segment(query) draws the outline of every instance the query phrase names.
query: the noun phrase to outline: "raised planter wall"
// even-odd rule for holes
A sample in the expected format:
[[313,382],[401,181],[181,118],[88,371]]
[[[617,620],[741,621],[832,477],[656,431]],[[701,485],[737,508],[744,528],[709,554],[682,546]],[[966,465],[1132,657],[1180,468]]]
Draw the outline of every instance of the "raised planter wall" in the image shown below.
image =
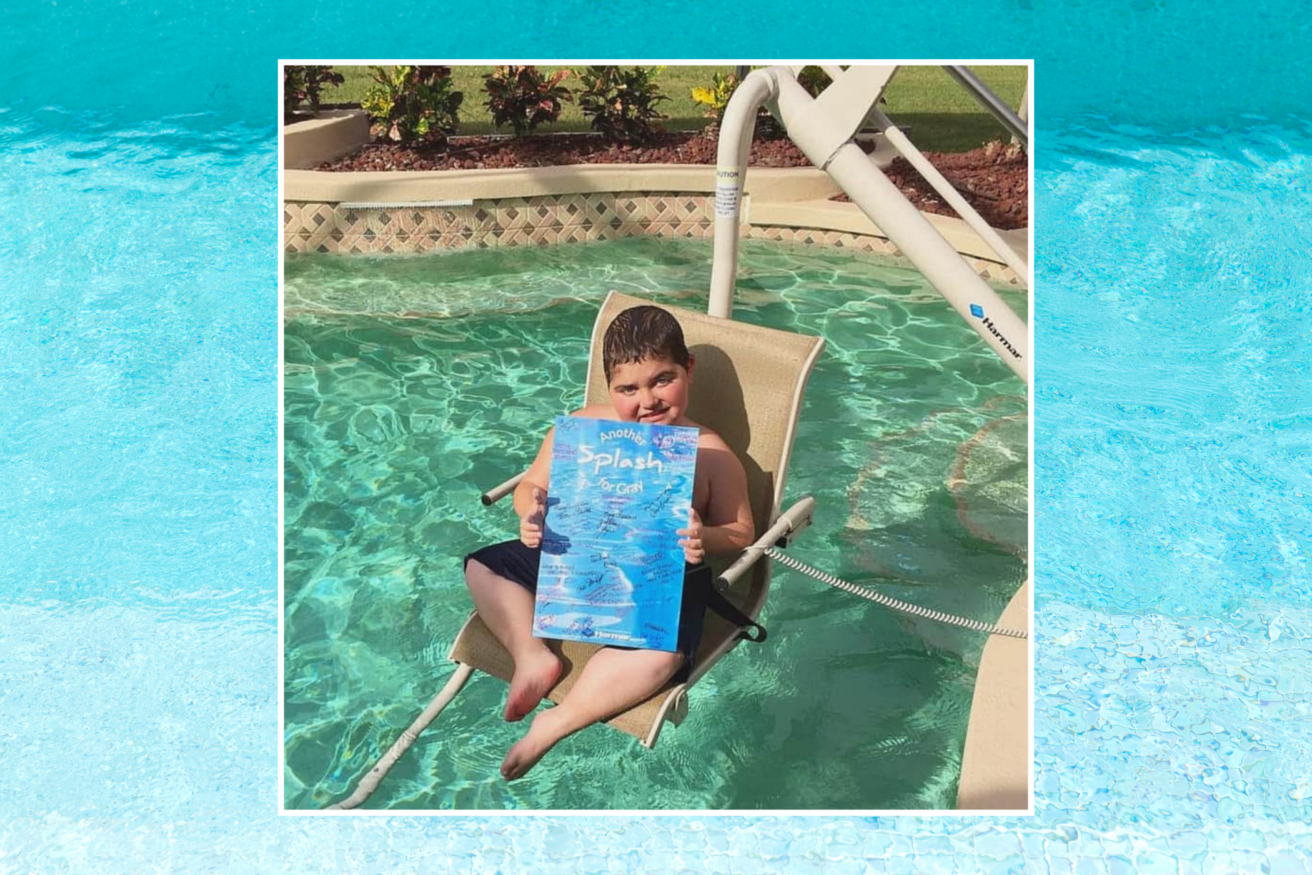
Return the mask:
[[287,126],[283,139],[283,163],[285,168],[307,168],[342,157],[354,151],[369,140],[369,121],[366,113],[356,110],[325,110],[315,119]]

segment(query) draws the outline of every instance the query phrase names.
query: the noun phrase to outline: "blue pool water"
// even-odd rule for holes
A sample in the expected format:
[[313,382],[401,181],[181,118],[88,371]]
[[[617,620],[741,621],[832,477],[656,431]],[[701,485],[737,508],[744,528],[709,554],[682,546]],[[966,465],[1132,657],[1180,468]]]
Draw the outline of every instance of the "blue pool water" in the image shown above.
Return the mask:
[[[677,306],[704,309],[712,262],[711,242],[649,238],[570,245],[476,250],[411,257],[295,256],[285,265],[285,807],[319,809],[346,796],[453,671],[445,656],[472,607],[461,573],[461,556],[516,535],[516,522],[505,504],[484,509],[477,495],[531,463],[549,421],[581,404],[589,338],[599,305],[610,288]],[[495,767],[525,728],[500,721],[505,685],[477,675],[367,804],[383,809],[943,810],[954,806],[971,697],[984,638],[976,632],[907,619],[781,568],[762,618],[771,635],[763,647],[739,647],[689,693],[689,719],[647,753],[626,735],[599,727],[563,742],[524,780],[507,786]],[[817,501],[814,522],[793,554],[842,577],[933,609],[993,622],[1026,577],[1028,500],[1026,388],[916,271],[885,257],[749,240],[742,244],[735,320],[828,339],[809,381],[790,460],[785,506],[807,494]],[[1005,304],[1025,315],[1026,294],[1004,288]],[[622,761],[624,788],[605,785]]]
[[[134,5],[57,0],[6,8],[0,91],[0,351],[3,355],[0,660],[7,768],[0,772],[0,861],[17,872],[218,871],[601,871],[612,865],[674,871],[1013,872],[1025,857],[1055,872],[1309,872],[1308,755],[1307,547],[1306,428],[1297,349],[1308,340],[1306,302],[1312,86],[1303,71],[1310,28],[1304,5],[1287,0],[1200,4],[1166,0],[1003,0],[851,10],[845,26],[767,2],[756,20],[789,24],[746,29],[728,7],[703,3],[694,17],[660,5],[451,5],[438,22],[427,8],[361,3],[334,6]],[[916,57],[978,56],[984,33],[992,56],[1037,58],[1036,521],[1036,816],[1032,818],[458,818],[278,819],[276,580],[275,57],[532,56],[566,45],[571,56],[866,56],[879,44]],[[1186,434],[1215,442],[1189,466]],[[1161,320],[1163,346],[1128,316]],[[1144,365],[1132,387],[1112,356]],[[1150,370],[1160,351],[1176,370]]]
[[1307,742],[1312,699],[1312,607],[1308,560],[1312,553],[1312,374],[1307,353],[1312,336],[1312,129],[1252,120],[1237,133],[1205,128],[1170,137],[1118,132],[1095,124],[1054,134],[1038,172],[1039,217],[1055,243],[1039,260],[1038,284],[1051,292],[1036,296],[1036,446],[1036,598],[1039,628],[1037,761],[1041,794],[1106,827],[1128,820],[1174,830],[1206,823],[1286,825],[1306,818],[1312,793],[1312,749]]
[[1306,218],[1312,183],[1304,133],[1254,123],[1239,136],[1207,131],[1149,141],[1073,129],[1056,140],[1069,150],[1048,158],[1041,183],[1069,196],[1062,179],[1078,169],[1095,170],[1099,179],[1081,183],[1070,245],[1042,265],[1051,284],[1076,296],[1079,317],[1054,311],[1037,342],[1050,361],[1037,382],[1038,401],[1047,412],[1036,439],[1051,445],[1040,461],[1040,494],[1059,518],[1068,521],[1048,551],[1051,572],[1066,600],[1137,613],[1153,611],[1185,616],[1224,616],[1259,602],[1296,603],[1307,596],[1312,496],[1312,374],[1307,363],[1312,311]]

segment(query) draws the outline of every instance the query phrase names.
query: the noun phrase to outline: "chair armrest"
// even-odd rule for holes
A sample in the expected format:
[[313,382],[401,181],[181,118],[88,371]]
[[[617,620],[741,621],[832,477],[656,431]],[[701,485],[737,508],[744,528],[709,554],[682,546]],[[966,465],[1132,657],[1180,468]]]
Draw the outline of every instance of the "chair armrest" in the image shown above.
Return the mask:
[[489,506],[507,495],[512,493],[517,486],[523,479],[527,472],[525,471],[484,493],[481,497],[481,501],[484,506]]
[[722,591],[726,590],[754,565],[765,553],[766,549],[776,546],[787,546],[789,538],[812,524],[815,500],[812,496],[805,496],[797,501],[781,515],[771,527],[759,537],[755,543],[746,548],[736,561],[725,570],[716,581],[716,588]]

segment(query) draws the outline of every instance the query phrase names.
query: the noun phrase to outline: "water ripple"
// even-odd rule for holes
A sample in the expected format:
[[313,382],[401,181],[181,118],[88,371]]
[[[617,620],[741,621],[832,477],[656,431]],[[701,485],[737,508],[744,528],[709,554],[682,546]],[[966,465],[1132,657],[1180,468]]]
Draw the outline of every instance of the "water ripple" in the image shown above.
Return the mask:
[[[1197,614],[1228,612],[1254,594],[1293,600],[1312,593],[1304,559],[1312,549],[1312,461],[1307,416],[1312,374],[1303,350],[1312,335],[1312,272],[1302,254],[1312,248],[1312,229],[1305,220],[1312,203],[1312,167],[1305,159],[1312,132],[1267,127],[1236,137],[1203,131],[1146,142],[1109,131],[1058,134],[1058,145],[1095,144],[1104,154],[1131,155],[1136,163],[1094,163],[1064,150],[1065,170],[1041,169],[1037,181],[1040,220],[1054,237],[1054,246],[1042,252],[1035,268],[1040,286],[1036,359],[1044,363],[1036,378],[1037,426],[1038,541],[1053,584],[1036,592],[1083,605]],[[1061,538],[1043,529],[1044,517],[1063,520]],[[1042,214],[1060,199],[1064,211]]]
[[[9,548],[0,563],[0,576],[24,583],[4,590],[0,598],[10,603],[101,598],[127,604],[197,598],[228,599],[234,592],[245,605],[266,601],[276,557],[266,524],[276,505],[276,422],[271,385],[275,373],[276,325],[268,316],[277,296],[272,274],[276,235],[266,219],[273,207],[265,181],[273,169],[274,150],[246,127],[230,126],[200,134],[171,121],[116,126],[111,118],[48,108],[7,112],[0,148],[0,203],[14,232],[0,239],[8,293],[0,304],[0,377],[6,385],[5,450],[0,472],[9,500],[0,520]],[[231,227],[262,229],[229,236]]]

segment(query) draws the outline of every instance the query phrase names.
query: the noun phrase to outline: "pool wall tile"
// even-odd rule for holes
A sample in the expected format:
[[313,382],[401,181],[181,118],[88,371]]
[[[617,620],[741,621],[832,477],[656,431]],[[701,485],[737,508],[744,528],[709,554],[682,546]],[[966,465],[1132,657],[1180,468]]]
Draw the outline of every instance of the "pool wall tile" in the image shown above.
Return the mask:
[[423,235],[417,235],[416,238],[417,247],[416,251],[422,253],[440,251],[443,247],[440,233],[434,231]]
[[[470,205],[440,206],[407,205],[361,208],[328,203],[286,202],[283,214],[286,252],[403,253],[596,241],[648,236],[692,240],[714,236],[714,196],[703,192],[590,192],[476,200]],[[744,237],[896,255],[897,247],[884,237],[831,229],[743,224]],[[973,269],[988,281],[1020,285],[1011,268],[985,258],[967,258]],[[744,203],[743,219],[750,217],[750,204]]]
[[423,210],[411,208],[398,210],[399,229],[407,235],[425,235],[432,226],[430,216]]
[[334,251],[344,254],[368,254],[370,250],[369,245],[361,242],[361,235],[357,234],[346,235],[337,242],[337,247]]
[[587,229],[581,224],[570,224],[563,229],[556,241],[557,242],[587,242]]
[[621,218],[624,220],[632,220],[638,217],[640,206],[638,197],[630,195],[618,197],[616,203]]
[[287,237],[290,238],[300,234],[304,227],[301,219],[302,205],[295,203],[285,203],[283,216],[284,220],[284,230]]
[[366,229],[380,236],[394,231],[393,223],[396,222],[395,211],[384,209],[370,209],[362,211],[361,215]]
[[357,223],[362,221],[362,216],[354,210],[338,205],[332,212],[332,218],[335,228],[343,235],[359,234],[364,228],[356,228]]
[[552,225],[543,224],[528,228],[529,242],[533,245],[549,245],[555,242],[559,235],[559,229]]
[[510,236],[511,232],[525,228],[530,224],[526,206],[522,206],[507,208],[497,207],[494,213],[495,220],[494,233],[498,236]]
[[598,194],[583,197],[581,201],[584,213],[585,221],[595,224],[607,223],[616,216],[617,210],[615,195],[606,194]]
[[523,227],[508,229],[501,229],[494,237],[497,246],[519,246],[526,245],[529,241],[529,233],[527,228]]
[[308,233],[303,234],[308,250],[316,250],[326,243],[329,239],[333,237],[335,230],[331,222],[326,221],[317,227],[309,229]]

